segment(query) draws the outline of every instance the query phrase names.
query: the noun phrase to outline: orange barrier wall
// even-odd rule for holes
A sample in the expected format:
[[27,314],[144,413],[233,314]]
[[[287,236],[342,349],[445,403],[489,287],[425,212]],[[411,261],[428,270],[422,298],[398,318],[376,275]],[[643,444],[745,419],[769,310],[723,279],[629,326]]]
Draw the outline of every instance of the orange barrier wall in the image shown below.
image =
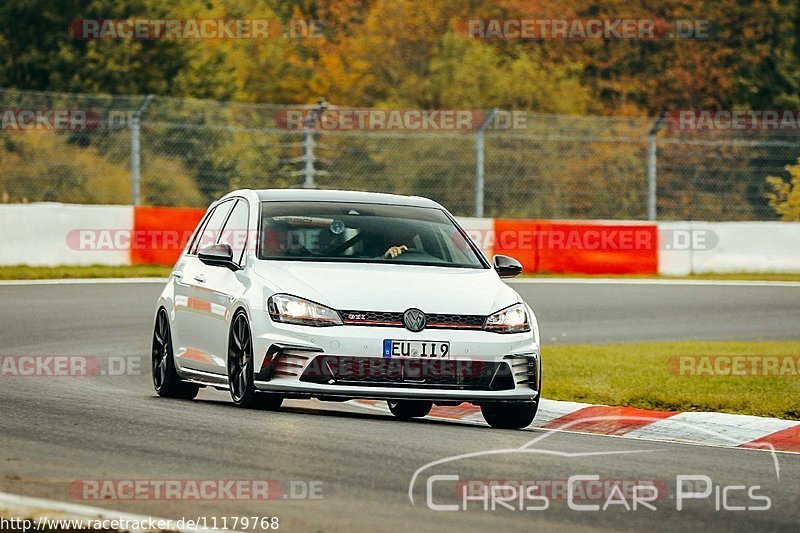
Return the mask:
[[155,207],[134,207],[134,223],[132,243],[130,252],[131,256],[131,264],[149,264],[171,266],[176,262],[192,233],[204,214],[206,210],[189,208]]
[[539,233],[543,221],[518,219],[494,219],[493,254],[499,254],[512,256],[522,263],[524,272],[534,273],[539,271],[539,247],[536,241],[536,237]]
[[[494,219],[492,251],[496,254],[510,255],[522,262],[525,272],[534,273],[619,274],[658,274],[658,238],[656,224],[629,224],[566,222],[542,220]],[[131,248],[131,264],[153,264],[170,266],[174,264],[204,213],[201,209],[152,207],[135,207],[134,212],[134,235]]]
[[615,274],[658,274],[658,235],[656,224],[617,224],[566,222],[535,220],[496,219],[494,225],[494,253],[510,255],[521,261],[525,272],[536,273]]

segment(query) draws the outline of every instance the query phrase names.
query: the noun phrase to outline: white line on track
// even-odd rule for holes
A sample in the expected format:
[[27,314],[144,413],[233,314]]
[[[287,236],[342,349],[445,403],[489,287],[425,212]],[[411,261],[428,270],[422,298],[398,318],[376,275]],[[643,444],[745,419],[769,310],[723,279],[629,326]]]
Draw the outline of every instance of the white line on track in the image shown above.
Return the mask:
[[[800,287],[800,282],[786,281],[757,281],[735,280],[701,280],[679,279],[661,279],[655,278],[649,279],[609,278],[524,278],[513,280],[508,280],[507,283],[514,284],[579,284],[602,285],[678,285],[711,286],[780,287]],[[168,278],[86,278],[82,279],[54,279],[32,280],[0,280],[0,286],[95,284],[167,283]]]
[[[61,520],[66,521],[71,520],[96,521],[103,520],[123,522],[127,524],[146,524],[150,522],[165,524],[175,524],[179,521],[140,515],[130,514],[108,509],[30,497],[0,492],[0,511],[4,511],[5,518],[31,518],[35,525],[39,517],[46,517],[54,521]],[[204,529],[188,528],[172,528],[167,531],[187,532],[196,533],[213,531]],[[126,527],[121,531],[128,531],[134,533],[156,531],[163,531],[159,529],[137,528]],[[17,516],[6,516],[14,512]]]
[[0,286],[15,286],[38,285],[61,285],[84,284],[119,284],[166,283],[168,278],[88,278],[74,279],[53,279],[31,280],[0,280]]
[[784,281],[757,281],[735,280],[702,280],[680,279],[660,279],[656,278],[648,279],[610,278],[524,278],[515,280],[507,280],[508,284],[575,284],[608,285],[679,285],[702,286],[741,286],[764,287],[800,287],[800,282]]

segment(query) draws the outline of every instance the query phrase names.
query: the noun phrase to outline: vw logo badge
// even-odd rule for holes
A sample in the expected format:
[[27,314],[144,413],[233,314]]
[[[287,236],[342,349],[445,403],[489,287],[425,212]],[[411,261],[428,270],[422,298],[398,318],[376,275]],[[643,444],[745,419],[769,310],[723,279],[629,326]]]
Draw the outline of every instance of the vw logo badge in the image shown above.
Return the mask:
[[421,331],[425,328],[427,321],[426,315],[419,309],[412,308],[405,311],[403,315],[403,322],[405,327],[412,332],[417,332]]

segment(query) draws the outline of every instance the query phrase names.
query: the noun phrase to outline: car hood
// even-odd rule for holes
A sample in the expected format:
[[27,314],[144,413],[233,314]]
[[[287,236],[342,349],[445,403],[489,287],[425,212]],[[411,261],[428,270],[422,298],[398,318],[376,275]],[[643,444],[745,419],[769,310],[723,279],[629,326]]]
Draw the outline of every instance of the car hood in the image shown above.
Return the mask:
[[380,311],[403,311],[409,308],[418,308],[427,313],[442,313],[487,315],[520,301],[516,292],[505,284],[493,270],[406,265],[394,265],[281,261],[262,261],[254,266],[255,273],[264,280],[271,290],[305,298],[339,310]]

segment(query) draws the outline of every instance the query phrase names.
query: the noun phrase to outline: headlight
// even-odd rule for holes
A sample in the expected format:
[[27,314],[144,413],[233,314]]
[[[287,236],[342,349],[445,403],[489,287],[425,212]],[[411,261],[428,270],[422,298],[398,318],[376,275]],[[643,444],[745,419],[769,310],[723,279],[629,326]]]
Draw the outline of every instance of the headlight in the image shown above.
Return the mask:
[[491,315],[487,318],[484,327],[485,330],[501,333],[513,333],[526,332],[531,330],[530,321],[524,304],[520,303],[506,308]]
[[285,323],[314,326],[325,326],[342,325],[342,321],[337,311],[313,302],[300,298],[283,294],[278,294],[270,297],[267,302],[268,311],[272,320]]

